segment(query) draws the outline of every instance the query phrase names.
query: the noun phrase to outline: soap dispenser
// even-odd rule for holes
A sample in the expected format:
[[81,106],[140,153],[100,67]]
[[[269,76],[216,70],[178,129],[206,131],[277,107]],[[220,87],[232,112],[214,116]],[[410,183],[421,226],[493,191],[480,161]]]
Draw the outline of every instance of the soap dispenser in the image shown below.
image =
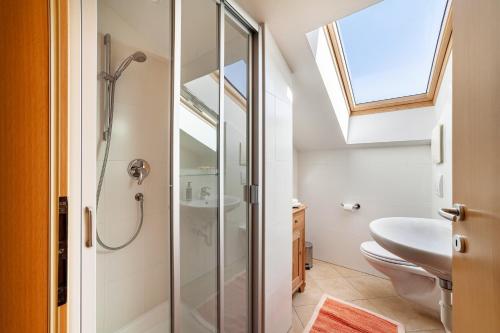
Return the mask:
[[191,201],[192,199],[192,191],[191,182],[188,182],[186,189],[186,193],[185,195],[186,201]]

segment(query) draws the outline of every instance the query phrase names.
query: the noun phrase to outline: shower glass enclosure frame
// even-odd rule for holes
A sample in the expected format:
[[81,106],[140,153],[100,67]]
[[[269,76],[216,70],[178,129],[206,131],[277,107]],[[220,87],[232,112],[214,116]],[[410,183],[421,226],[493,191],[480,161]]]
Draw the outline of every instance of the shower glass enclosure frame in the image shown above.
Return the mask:
[[[70,90],[72,138],[69,145],[74,158],[70,177],[81,181],[71,183],[70,194],[70,211],[72,222],[70,228],[68,312],[69,328],[71,332],[96,332],[96,269],[97,256],[96,247],[96,180],[98,175],[96,164],[96,138],[103,137],[96,125],[97,110],[95,106],[98,99],[96,74],[102,71],[96,58],[95,47],[98,42],[97,18],[98,0],[70,0],[70,37],[72,52],[70,56],[70,81],[75,83]],[[231,20],[248,32],[248,83],[246,130],[247,135],[246,150],[246,178],[242,206],[245,205],[247,220],[245,235],[247,248],[246,271],[246,332],[262,332],[264,325],[264,279],[263,202],[262,189],[264,177],[263,168],[263,82],[264,70],[263,27],[258,24],[232,0],[205,0],[217,4],[218,76],[224,79],[225,59],[224,46],[226,18]],[[166,256],[170,256],[170,294],[169,320],[170,332],[184,332],[182,325],[181,276],[180,271],[182,257],[180,245],[180,156],[179,115],[181,104],[181,12],[183,0],[166,0],[170,7],[171,24],[170,103],[170,148],[169,156],[170,170],[168,185],[170,189],[170,249]],[[217,257],[216,273],[217,279],[217,312],[216,331],[230,333],[224,324],[225,296],[225,269],[224,256],[225,250],[224,199],[225,185],[224,172],[218,172],[217,186],[218,200],[216,245]],[[224,170],[225,157],[224,150],[224,119],[225,80],[219,80],[219,109],[217,131],[217,164],[219,170]],[[137,204],[131,197],[132,204]]]

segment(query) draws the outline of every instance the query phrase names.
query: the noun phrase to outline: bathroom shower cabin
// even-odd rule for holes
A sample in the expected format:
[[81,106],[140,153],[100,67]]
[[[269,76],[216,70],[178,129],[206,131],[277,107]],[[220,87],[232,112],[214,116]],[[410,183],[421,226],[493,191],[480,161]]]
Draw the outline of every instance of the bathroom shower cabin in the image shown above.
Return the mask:
[[[97,124],[88,123],[84,136],[95,128],[95,184],[86,185],[89,195],[94,190],[96,212],[87,207],[87,228],[95,231],[95,241],[87,234],[83,265],[88,250],[95,254],[87,264],[96,264],[95,280],[84,276],[82,299],[85,305],[86,291],[96,295],[95,321],[81,322],[89,331],[104,332],[167,332],[171,327],[187,332],[212,332],[223,326],[230,331],[247,332],[252,328],[251,276],[254,265],[250,260],[252,251],[252,220],[258,219],[251,202],[258,199],[251,185],[258,182],[257,144],[258,94],[254,77],[258,65],[258,26],[243,12],[226,1],[181,0],[175,8],[171,1],[131,1],[101,0],[83,10],[84,56],[90,59],[83,71],[97,74],[85,82],[83,94],[97,101]],[[91,40],[97,44],[97,55],[84,48]]]

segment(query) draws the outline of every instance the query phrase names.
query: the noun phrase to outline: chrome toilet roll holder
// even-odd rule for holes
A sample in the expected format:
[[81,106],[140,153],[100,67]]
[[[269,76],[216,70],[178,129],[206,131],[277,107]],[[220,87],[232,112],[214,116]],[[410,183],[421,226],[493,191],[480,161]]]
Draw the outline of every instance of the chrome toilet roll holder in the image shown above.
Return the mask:
[[[361,206],[360,205],[359,203],[355,203],[354,205],[353,203],[353,209],[358,210],[359,210]],[[344,203],[339,204],[342,206],[340,207],[344,207]]]

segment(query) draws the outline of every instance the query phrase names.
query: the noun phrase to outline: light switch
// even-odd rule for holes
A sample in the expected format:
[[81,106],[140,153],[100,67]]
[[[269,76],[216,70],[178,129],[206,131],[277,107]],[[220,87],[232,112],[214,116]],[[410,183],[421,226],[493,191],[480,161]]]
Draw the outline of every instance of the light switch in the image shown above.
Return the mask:
[[435,192],[436,196],[440,197],[441,199],[443,196],[443,174],[439,174],[436,179],[435,184]]
[[439,164],[443,162],[443,142],[442,144],[443,136],[443,125],[441,124],[435,127],[432,132],[431,137],[431,146],[432,160],[435,164]]

